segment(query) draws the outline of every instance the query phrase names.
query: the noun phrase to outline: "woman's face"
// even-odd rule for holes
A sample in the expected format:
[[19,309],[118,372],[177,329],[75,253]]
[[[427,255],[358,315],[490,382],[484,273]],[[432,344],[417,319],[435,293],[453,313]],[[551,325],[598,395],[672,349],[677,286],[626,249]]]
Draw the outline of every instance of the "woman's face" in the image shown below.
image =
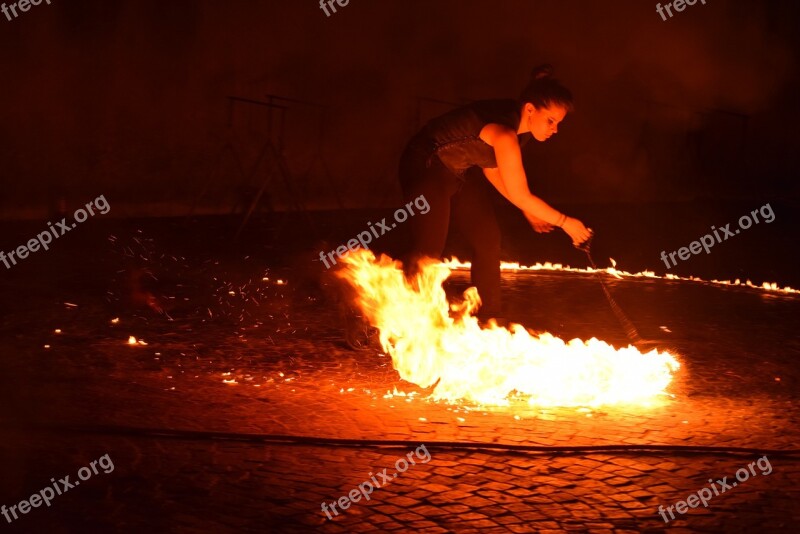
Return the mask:
[[547,140],[558,131],[558,124],[563,120],[566,115],[567,111],[563,106],[556,104],[552,104],[546,107],[536,108],[531,102],[524,105],[523,114],[523,121],[526,121],[528,129],[532,134],[535,139],[542,142]]

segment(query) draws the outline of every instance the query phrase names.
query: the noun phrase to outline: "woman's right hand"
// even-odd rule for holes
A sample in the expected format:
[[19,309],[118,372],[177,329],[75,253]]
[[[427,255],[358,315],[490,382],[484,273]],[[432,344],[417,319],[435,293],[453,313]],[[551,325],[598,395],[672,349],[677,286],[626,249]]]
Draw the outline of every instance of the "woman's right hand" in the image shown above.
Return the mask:
[[573,246],[579,246],[588,240],[591,236],[590,230],[585,227],[583,223],[579,220],[571,217],[567,217],[566,221],[562,224],[561,228],[569,235],[573,242]]

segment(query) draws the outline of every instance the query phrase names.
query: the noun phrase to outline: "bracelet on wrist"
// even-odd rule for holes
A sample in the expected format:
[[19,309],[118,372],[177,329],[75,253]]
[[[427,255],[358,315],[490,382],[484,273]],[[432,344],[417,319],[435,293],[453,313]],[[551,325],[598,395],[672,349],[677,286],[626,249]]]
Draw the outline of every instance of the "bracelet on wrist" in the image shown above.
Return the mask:
[[568,217],[563,213],[561,213],[559,218],[556,223],[555,226],[562,228],[564,223],[567,221]]

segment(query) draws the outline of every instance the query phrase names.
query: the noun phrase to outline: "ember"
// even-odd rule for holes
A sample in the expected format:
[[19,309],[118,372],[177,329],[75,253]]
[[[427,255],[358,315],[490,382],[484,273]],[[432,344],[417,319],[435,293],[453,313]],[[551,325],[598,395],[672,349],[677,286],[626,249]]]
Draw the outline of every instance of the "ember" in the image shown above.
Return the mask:
[[644,354],[632,346],[619,349],[597,339],[564,341],[548,333],[533,335],[520,325],[514,325],[508,330],[491,323],[489,328],[481,328],[472,313],[480,306],[480,300],[476,290],[470,287],[464,294],[464,303],[450,305],[442,285],[451,272],[447,265],[432,260],[423,267],[412,288],[405,280],[400,263],[382,255],[377,261],[370,251],[357,251],[343,258],[346,268],[338,275],[350,282],[358,291],[358,304],[372,325],[379,329],[381,345],[390,356],[401,378],[425,388],[436,386],[430,398],[452,402],[461,400],[488,405],[507,405],[511,396],[525,397],[532,406],[593,406],[630,403],[646,405],[664,393],[679,365],[673,354],[654,350]]

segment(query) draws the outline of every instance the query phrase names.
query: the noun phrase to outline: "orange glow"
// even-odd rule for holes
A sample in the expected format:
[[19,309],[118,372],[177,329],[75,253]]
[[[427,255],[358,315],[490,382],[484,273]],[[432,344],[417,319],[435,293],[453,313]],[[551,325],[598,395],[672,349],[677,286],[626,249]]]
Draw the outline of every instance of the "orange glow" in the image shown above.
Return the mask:
[[146,346],[147,344],[144,340],[140,339],[138,339],[134,336],[129,336],[128,343],[130,345],[139,345]]
[[673,354],[653,350],[645,354],[633,347],[617,349],[598,339],[564,341],[548,333],[532,334],[520,325],[511,325],[510,331],[493,323],[482,329],[471,313],[479,307],[480,300],[475,288],[467,289],[462,303],[449,304],[442,284],[451,272],[446,264],[433,261],[425,263],[414,282],[419,290],[412,289],[405,280],[400,263],[382,255],[378,261],[370,251],[357,250],[343,258],[344,268],[338,274],[356,288],[358,304],[372,325],[379,330],[382,348],[390,355],[401,378],[425,388],[435,386],[430,398],[452,402],[461,400],[486,405],[507,405],[511,397],[522,398],[536,406],[593,406],[634,403],[647,406],[664,393],[679,365]]
[[[760,285],[755,284],[748,280],[741,282],[739,278],[733,281],[711,280],[705,280],[696,276],[682,277],[668,273],[663,276],[657,275],[652,271],[647,270],[634,273],[622,270],[616,269],[616,262],[610,257],[612,266],[604,269],[582,268],[575,268],[556,263],[545,262],[527,266],[514,262],[501,262],[501,270],[514,272],[521,271],[552,271],[582,273],[604,272],[621,279],[626,278],[647,278],[684,281],[716,285],[746,287],[767,292],[793,294],[799,294],[800,290],[787,286],[780,288],[776,282],[764,282]],[[462,262],[454,257],[443,262],[446,266],[454,270],[470,269],[471,262]]]

